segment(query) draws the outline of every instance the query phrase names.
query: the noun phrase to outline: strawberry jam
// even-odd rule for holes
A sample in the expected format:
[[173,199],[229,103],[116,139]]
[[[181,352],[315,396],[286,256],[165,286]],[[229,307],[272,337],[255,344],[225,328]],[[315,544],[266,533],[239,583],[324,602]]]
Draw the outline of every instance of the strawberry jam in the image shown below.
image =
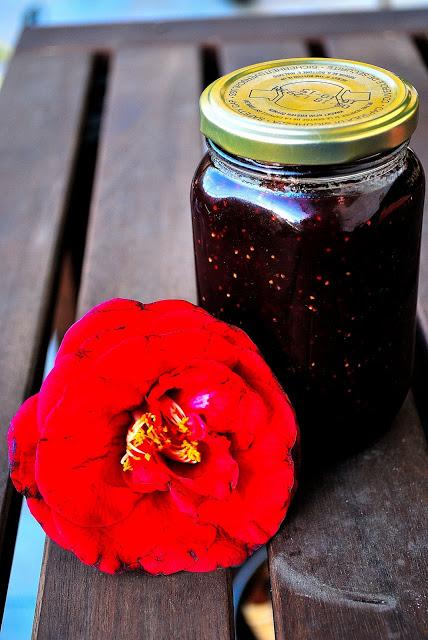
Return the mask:
[[412,374],[420,243],[425,181],[421,164],[408,145],[417,123],[419,101],[416,89],[404,79],[384,69],[364,63],[330,58],[295,58],[258,63],[219,78],[204,90],[200,100],[201,130],[207,142],[207,151],[193,178],[191,198],[199,304],[217,317],[243,328],[257,344],[295,406],[306,451],[341,452],[376,435],[393,420],[409,389]]

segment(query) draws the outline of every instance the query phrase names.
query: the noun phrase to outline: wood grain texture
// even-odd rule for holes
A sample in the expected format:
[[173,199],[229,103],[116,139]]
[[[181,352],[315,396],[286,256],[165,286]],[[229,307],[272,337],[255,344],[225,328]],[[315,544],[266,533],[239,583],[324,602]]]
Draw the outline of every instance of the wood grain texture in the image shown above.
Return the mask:
[[[422,537],[428,523],[428,485],[426,444],[413,402],[409,399],[391,430],[374,447],[328,470],[320,471],[304,481],[294,509],[282,530],[270,546],[270,565],[277,638],[339,640],[345,637],[361,640],[396,638],[413,640],[426,638],[428,633],[427,592],[427,550]],[[422,95],[422,103],[427,94],[428,76],[411,41],[397,34],[379,34],[376,38],[367,35],[332,38],[324,42],[328,55],[366,61],[389,68],[415,83]],[[426,108],[423,103],[419,135],[415,136],[415,147],[423,162],[428,161],[426,141],[428,136]]]
[[410,9],[395,11],[365,11],[308,15],[256,15],[244,16],[236,15],[223,18],[192,20],[140,22],[115,24],[83,25],[76,27],[58,27],[28,28],[24,30],[19,47],[23,49],[35,49],[47,47],[66,47],[108,50],[150,43],[160,44],[183,43],[209,43],[214,44],[227,40],[232,41],[249,40],[254,44],[272,39],[318,38],[327,34],[372,33],[387,30],[406,32],[421,32],[428,29],[428,9]]
[[144,302],[164,298],[196,299],[196,292],[189,197],[191,179],[200,159],[198,107],[199,85],[197,51],[186,47],[164,49],[148,48],[120,52],[114,63],[99,165],[89,243],[84,269],[80,308],[82,312],[99,301],[115,295],[138,298]]
[[225,74],[242,67],[260,62],[284,58],[299,57],[303,57],[308,55],[308,49],[302,41],[294,40],[280,41],[282,40],[271,40],[256,43],[252,42],[230,42],[224,43],[220,49],[220,64],[221,72]]
[[[426,445],[413,403],[409,400],[391,431],[375,447],[344,463],[328,470],[322,471],[304,481],[292,513],[269,549],[274,614],[278,640],[341,640],[346,637],[364,640],[395,638],[423,639],[428,632],[427,597],[427,551],[420,539],[421,533],[427,525],[428,483]],[[328,53],[340,57],[362,59],[372,58],[371,62],[391,68],[402,75],[412,63],[414,69],[410,80],[425,91],[428,77],[411,42],[403,36],[381,35],[377,38],[365,36],[341,38],[327,42]],[[263,50],[248,44],[223,45],[221,50],[224,72],[264,59],[278,57],[275,43],[268,43]],[[293,53],[293,44],[287,43],[284,56],[305,55],[304,45],[300,43],[301,53]],[[427,160],[428,148],[422,137],[418,151]],[[373,41],[377,42],[375,51],[370,47]],[[394,43],[394,54],[389,50]]]
[[[8,523],[12,491],[8,476],[6,433],[11,418],[33,386],[35,368],[41,354],[41,343],[45,328],[59,244],[63,225],[67,193],[78,135],[89,73],[90,61],[86,55],[75,55],[50,57],[21,54],[12,60],[0,97],[0,263],[2,267],[0,282],[0,325],[2,329],[0,340],[0,439],[0,549],[4,548],[4,536]],[[8,559],[1,557],[1,609],[8,578]],[[6,546],[11,547],[13,543],[9,538]]]
[[[192,48],[176,48],[121,51],[114,62],[101,143],[101,149],[79,308],[80,314],[103,299],[116,296],[131,297],[146,301],[164,297],[195,299],[195,285],[189,204],[189,184],[199,158],[197,99],[199,91],[197,52]],[[48,541],[33,636],[41,640],[90,640],[128,638],[150,640],[231,640],[233,632],[230,579],[228,572],[220,571],[209,574],[179,574],[169,577],[154,577],[138,573],[113,576],[102,575],[96,569],[84,566],[70,554]]]
[[352,458],[323,471],[316,472],[305,481],[284,527],[270,545],[270,566],[277,638],[281,640],[342,640],[346,638],[358,640],[389,639],[424,640],[428,634],[428,579],[426,530],[428,522],[428,473],[426,445],[412,399],[408,398],[392,428],[375,445]]
[[[412,40],[404,35],[381,33],[376,37],[368,35],[358,37],[337,37],[327,39],[326,46],[328,55],[362,60],[391,70],[409,80],[417,89],[420,95],[420,110],[418,127],[411,140],[411,146],[415,150],[423,165],[426,173],[428,172],[428,70]],[[419,304],[418,309],[421,327],[428,327],[428,221],[427,206],[425,208],[422,243],[419,288]],[[426,340],[428,346],[428,334]]]

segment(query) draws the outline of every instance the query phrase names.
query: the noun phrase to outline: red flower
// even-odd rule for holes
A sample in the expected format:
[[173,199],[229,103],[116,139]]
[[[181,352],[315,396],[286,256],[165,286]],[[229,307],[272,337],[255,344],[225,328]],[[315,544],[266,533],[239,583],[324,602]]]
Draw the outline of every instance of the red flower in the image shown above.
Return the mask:
[[298,435],[294,414],[287,398],[250,339],[243,332],[211,317],[208,313],[184,301],[165,301],[144,305],[136,301],[116,299],[94,308],[68,331],[57,355],[55,366],[38,393],[25,402],[13,420],[8,435],[11,476],[15,487],[27,497],[29,508],[49,536],[60,545],[74,552],[82,561],[110,574],[125,569],[142,568],[151,573],[170,573],[181,570],[202,571],[239,564],[277,531],[289,504],[294,482],[294,471],[291,451]]

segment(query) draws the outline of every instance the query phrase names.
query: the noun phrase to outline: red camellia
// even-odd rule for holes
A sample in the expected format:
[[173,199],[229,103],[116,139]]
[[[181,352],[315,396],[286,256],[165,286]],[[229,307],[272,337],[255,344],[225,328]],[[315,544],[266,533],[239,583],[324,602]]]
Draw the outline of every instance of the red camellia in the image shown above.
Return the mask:
[[38,394],[26,400],[12,422],[8,436],[11,477],[16,488],[26,496],[30,510],[54,542],[75,553],[79,559],[108,573],[139,568],[154,574],[181,571],[206,571],[238,564],[276,532],[285,515],[294,485],[294,470],[291,452],[297,437],[296,423],[291,404],[251,340],[240,330],[217,320],[201,309],[183,301],[163,301],[145,305],[135,301],[115,299],[95,307],[68,331],[58,353],[55,365]]

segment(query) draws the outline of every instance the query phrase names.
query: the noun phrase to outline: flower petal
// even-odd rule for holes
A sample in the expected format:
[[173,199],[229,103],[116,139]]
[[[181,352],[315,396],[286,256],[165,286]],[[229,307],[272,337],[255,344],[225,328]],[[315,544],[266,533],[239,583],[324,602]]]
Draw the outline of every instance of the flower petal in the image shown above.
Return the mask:
[[[294,468],[291,452],[297,437],[297,426],[291,404],[252,342],[243,332],[213,318],[203,310],[183,301],[164,301],[146,305],[130,300],[114,300],[98,305],[71,328],[63,341],[54,368],[37,395],[27,401],[12,421],[8,437],[12,481],[28,498],[29,507],[50,537],[84,561],[109,574],[140,567],[151,573],[171,573],[177,571],[207,571],[237,564],[276,532],[285,514],[294,489]],[[141,413],[152,411],[158,416],[163,440],[148,437],[136,422]],[[131,456],[130,437],[138,436],[134,446],[151,448],[137,460]],[[185,445],[194,453],[174,459],[173,453]],[[132,462],[132,470],[123,470],[121,462],[125,454]]]
[[26,400],[21,407],[13,419],[8,432],[8,444],[10,471],[12,481],[16,489],[27,496],[36,496],[39,494],[35,478],[34,461],[39,435],[37,424],[37,413],[38,395],[36,394]]
[[170,467],[173,474],[173,483],[178,483],[196,494],[212,496],[219,499],[224,499],[233,491],[237,484],[239,475],[239,466],[230,453],[230,441],[225,437],[218,435],[208,437],[200,444],[201,452],[201,462],[194,465],[170,462]]

